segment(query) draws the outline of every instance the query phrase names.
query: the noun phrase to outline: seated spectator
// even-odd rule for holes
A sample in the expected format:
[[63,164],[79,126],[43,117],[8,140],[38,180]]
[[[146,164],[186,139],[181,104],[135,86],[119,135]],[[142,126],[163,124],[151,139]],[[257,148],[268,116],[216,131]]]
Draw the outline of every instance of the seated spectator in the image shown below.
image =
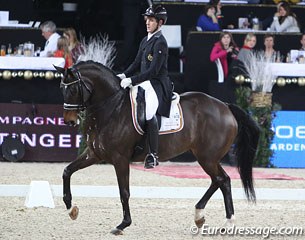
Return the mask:
[[[267,16],[267,17],[263,19],[261,23],[263,31],[264,30],[269,30],[271,25],[273,21],[274,14],[270,15]],[[282,1],[280,1],[276,6],[278,12],[279,10],[279,6],[284,2]],[[272,4],[273,4],[273,2],[269,3]]]
[[84,50],[82,46],[77,37],[77,36],[76,32],[74,28],[68,28],[64,30],[63,35],[68,40],[69,44],[69,50],[71,51],[73,63],[76,63],[80,55]]
[[248,33],[245,38],[244,40],[244,44],[240,50],[237,57],[237,61],[234,61],[234,64],[232,64],[232,76],[233,78],[238,75],[243,75],[247,77],[248,77],[248,73],[245,67],[247,64],[247,67],[250,63],[250,61],[252,54],[254,46],[255,47],[257,39],[256,40],[256,35],[252,33]]
[[257,41],[256,36],[256,35],[252,33],[248,33],[245,38],[244,40],[244,44],[240,50],[238,54],[237,59],[243,62],[245,62],[249,59],[249,55],[251,54],[253,49],[255,46]]
[[301,45],[300,51],[305,51],[305,33],[303,33],[303,34],[300,41]]
[[222,5],[220,0],[210,0],[209,3],[211,5],[215,7],[216,12],[215,14],[218,21],[218,26],[219,24],[220,29],[224,28],[225,26],[230,29],[233,29],[234,27],[233,23],[226,26],[225,24],[225,20],[223,15],[222,14],[222,10],[221,12]]
[[58,50],[56,50],[53,54],[54,57],[61,57],[65,59],[65,64],[64,68],[68,68],[72,66],[73,64],[71,53],[71,51],[69,49],[69,45],[68,40],[64,37],[60,37],[58,40],[57,46]]
[[222,7],[221,1],[219,0],[210,0],[209,3],[211,5],[215,7],[215,15],[218,21],[219,26],[222,27],[222,23],[223,23],[222,21],[223,17],[221,9]]
[[280,52],[275,50],[274,48],[274,44],[275,38],[274,36],[270,34],[266,34],[264,37],[264,45],[265,47],[264,52],[264,56],[267,61],[276,62],[280,62]]
[[46,21],[40,25],[40,28],[42,32],[42,35],[46,40],[45,46],[43,51],[40,52],[40,57],[48,57],[52,56],[53,52],[57,50],[57,41],[60,37],[60,36],[56,31],[56,26],[54,22],[52,21]]
[[281,32],[300,32],[300,30],[298,22],[296,18],[296,16],[292,11],[289,4],[286,2],[281,2],[281,3],[278,8],[278,10],[275,14],[273,18],[273,21],[270,27],[270,31]]
[[198,19],[196,27],[199,28],[203,31],[220,31],[221,29],[218,23],[218,21],[216,15],[215,16],[216,11],[214,6],[210,4],[206,4],[204,12]]
[[215,43],[210,55],[210,59],[213,63],[214,62],[218,59],[220,60],[223,70],[225,79],[227,78],[229,71],[229,67],[233,59],[236,59],[239,50],[233,39],[233,37],[231,33],[227,32],[223,32],[221,33],[220,34],[219,41]]

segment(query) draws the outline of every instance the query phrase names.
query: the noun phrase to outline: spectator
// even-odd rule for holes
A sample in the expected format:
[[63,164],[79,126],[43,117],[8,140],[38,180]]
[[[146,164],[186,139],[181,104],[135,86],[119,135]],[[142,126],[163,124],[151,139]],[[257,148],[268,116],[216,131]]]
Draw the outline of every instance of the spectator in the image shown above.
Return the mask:
[[248,33],[245,38],[244,40],[244,44],[240,50],[238,54],[237,59],[232,65],[232,78],[234,78],[239,75],[243,75],[247,77],[248,77],[248,71],[247,71],[245,66],[249,66],[249,64],[252,54],[253,48],[255,47],[257,39],[256,38],[255,34],[251,33]]
[[[274,14],[272,15],[270,15],[264,19],[263,19],[261,23],[262,27],[263,30],[267,30],[271,28],[270,27],[273,21]],[[278,2],[276,6],[277,10],[278,12],[279,10],[280,5],[285,1],[280,1],[279,4]],[[272,2],[271,4],[273,4]]]
[[251,53],[257,42],[256,35],[252,33],[248,33],[245,38],[244,40],[244,44],[240,50],[238,54],[237,59],[244,63],[248,61]]
[[300,41],[301,45],[300,51],[305,51],[305,33],[303,33],[303,34]]
[[220,60],[223,70],[225,79],[227,78],[229,70],[229,67],[233,59],[236,59],[239,50],[233,39],[233,37],[231,33],[227,32],[221,32],[220,34],[219,41],[215,43],[210,55],[210,59],[213,63],[214,62],[218,59]]
[[220,0],[210,0],[209,3],[209,4],[214,6],[216,11],[216,13],[215,14],[218,21],[218,24],[221,29],[225,26],[230,29],[233,29],[234,27],[233,23],[226,26],[225,24],[225,20],[223,15],[222,14],[222,10],[221,12],[222,5]]
[[264,56],[267,61],[276,62],[280,62],[280,52],[275,50],[274,48],[274,44],[275,38],[274,36],[270,34],[266,34],[264,37],[264,45],[265,47],[264,52]]
[[209,3],[211,5],[215,7],[215,15],[218,21],[219,26],[221,27],[222,25],[222,21],[223,17],[221,9],[222,7],[221,1],[219,0],[210,0]]
[[218,21],[215,14],[216,12],[215,8],[213,5],[209,4],[208,3],[205,7],[204,13],[198,18],[197,25],[197,30],[198,28],[202,31],[220,31],[221,29],[218,23]]
[[45,46],[43,51],[40,52],[40,57],[49,57],[53,55],[53,52],[57,50],[57,41],[60,37],[60,36],[56,31],[56,24],[52,21],[46,21],[40,25],[40,28],[42,32],[42,35],[46,40]]
[[76,32],[74,28],[68,28],[64,30],[63,35],[68,41],[69,45],[69,49],[71,52],[73,63],[76,63],[79,57],[84,50],[82,46],[77,37],[77,36]]
[[283,2],[279,5],[278,10],[273,17],[273,21],[270,27],[270,31],[281,32],[300,32],[300,30],[299,25],[297,21],[296,16],[292,11],[289,4],[287,2]]
[[57,47],[58,51],[57,49],[53,54],[54,57],[61,57],[65,59],[65,64],[64,68],[68,68],[72,66],[73,64],[71,53],[71,51],[69,49],[69,44],[68,40],[64,37],[60,37],[58,40]]

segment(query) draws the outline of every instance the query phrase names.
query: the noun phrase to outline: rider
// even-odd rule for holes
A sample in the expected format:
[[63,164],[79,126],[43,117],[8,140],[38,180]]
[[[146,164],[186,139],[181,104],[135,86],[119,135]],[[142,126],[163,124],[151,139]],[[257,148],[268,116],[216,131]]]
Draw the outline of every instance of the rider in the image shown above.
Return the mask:
[[161,116],[169,117],[172,91],[172,84],[168,76],[167,62],[168,58],[168,48],[166,40],[162,34],[161,27],[167,21],[167,13],[165,8],[160,5],[155,6],[150,6],[143,15],[145,21],[148,34],[141,42],[137,55],[133,63],[121,74],[117,75],[122,79],[120,84],[122,88],[131,87],[136,85],[141,87],[145,90],[146,112],[146,121],[148,141],[148,153],[145,159],[145,168],[153,168],[158,165],[158,134],[159,128],[156,113],[157,113]]

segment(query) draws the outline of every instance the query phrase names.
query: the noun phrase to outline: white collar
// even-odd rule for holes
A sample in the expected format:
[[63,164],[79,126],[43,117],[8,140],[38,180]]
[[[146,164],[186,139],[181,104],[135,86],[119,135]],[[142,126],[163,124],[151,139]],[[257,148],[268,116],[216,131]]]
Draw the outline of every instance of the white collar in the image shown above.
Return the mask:
[[153,33],[148,33],[147,37],[147,41],[154,35],[162,29],[160,29],[158,30]]

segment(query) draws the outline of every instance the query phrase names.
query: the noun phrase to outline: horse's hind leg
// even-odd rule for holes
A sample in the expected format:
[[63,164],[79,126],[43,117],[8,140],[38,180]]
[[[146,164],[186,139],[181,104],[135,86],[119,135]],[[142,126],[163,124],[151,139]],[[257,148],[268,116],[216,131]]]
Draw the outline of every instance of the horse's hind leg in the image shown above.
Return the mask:
[[[228,187],[230,190],[230,179],[225,173],[219,164],[220,163],[212,162],[205,162],[203,163],[199,162],[199,163],[205,171],[211,178],[212,181],[210,186],[204,195],[195,206],[195,223],[198,228],[201,228],[205,221],[204,214],[203,216],[203,211],[207,203],[212,196],[219,187],[222,191],[225,196],[225,200],[227,217],[227,219],[230,214],[230,218],[233,214],[233,210],[232,195],[228,196],[226,195],[231,194],[231,191],[227,192]],[[230,198],[231,200],[231,205],[230,202]],[[224,184],[225,182],[225,186],[223,186]]]
[[224,182],[221,184],[220,188],[222,192],[224,198],[224,202],[226,211],[226,218],[228,219],[228,223],[231,223],[232,220],[234,220],[234,211],[232,195],[231,188],[231,182],[230,178],[226,173],[223,168],[219,165],[219,169],[222,173],[225,178]]
[[70,209],[70,213],[69,214],[71,218],[71,219],[75,220],[77,218],[78,212],[78,208],[76,207],[75,206],[72,210],[71,208],[72,204],[71,206],[72,197],[70,183],[71,175],[78,170],[81,169],[85,168],[97,162],[97,158],[87,158],[87,154],[82,154],[82,155],[68,165],[64,170],[62,178],[63,178],[63,200],[65,204],[67,209]]

